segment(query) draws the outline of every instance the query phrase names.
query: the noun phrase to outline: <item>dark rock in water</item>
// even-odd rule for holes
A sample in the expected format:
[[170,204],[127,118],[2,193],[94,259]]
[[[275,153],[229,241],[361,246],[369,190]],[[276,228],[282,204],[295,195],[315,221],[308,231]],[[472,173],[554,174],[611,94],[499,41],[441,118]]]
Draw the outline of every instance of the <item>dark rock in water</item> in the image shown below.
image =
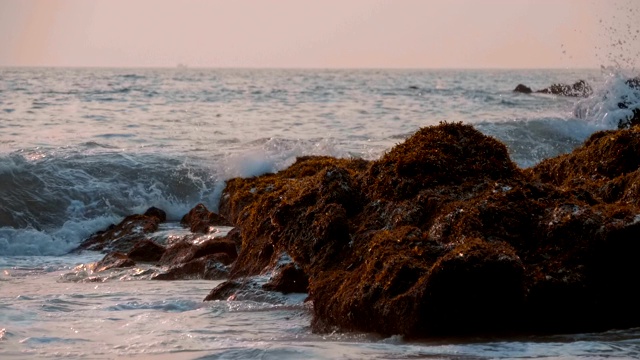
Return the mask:
[[224,282],[220,284],[210,291],[203,301],[227,300],[231,296],[232,296],[239,290],[245,287],[245,283],[235,280],[230,280]]
[[165,251],[165,247],[158,244],[153,241],[147,239],[143,239],[135,244],[131,251],[128,253],[128,257],[134,261],[147,262],[157,262],[162,256]]
[[307,293],[308,291],[309,281],[307,276],[301,268],[292,263],[289,263],[280,269],[274,277],[270,279],[270,281],[262,286],[263,289],[271,291],[278,291],[285,294],[292,293]]
[[159,260],[159,265],[168,266],[174,266],[180,264],[186,263],[195,259],[209,255],[216,254],[225,254],[229,261],[224,264],[227,265],[232,262],[237,258],[236,245],[234,242],[225,238],[215,238],[204,241],[203,243],[196,245],[185,241],[174,244],[167,249]]
[[81,243],[78,249],[84,250],[105,251],[117,251],[126,253],[130,251],[137,242],[146,238],[147,234],[153,233],[157,230],[161,220],[156,214],[152,215],[141,215],[137,214],[125,217],[118,225],[111,225],[106,230],[97,232]]
[[211,226],[231,226],[229,221],[223,217],[215,213],[211,212],[202,204],[198,204],[187,214],[181,219],[181,226],[189,227],[192,232],[197,233],[208,233]]
[[112,252],[107,254],[104,258],[97,263],[95,267],[95,271],[98,272],[104,271],[115,268],[122,268],[135,266],[135,262],[131,259],[125,254],[117,252]]
[[[274,271],[282,255],[287,253],[309,279],[309,296],[314,301],[312,327],[317,331],[340,329],[405,335],[411,337],[505,333],[585,332],[620,327],[640,326],[640,313],[635,310],[640,299],[632,285],[640,275],[640,266],[633,258],[640,249],[640,186],[640,130],[632,129],[596,133],[575,152],[545,161],[523,172],[510,160],[504,145],[465,124],[445,124],[424,128],[376,161],[311,157],[300,158],[287,170],[254,178],[229,180],[221,198],[220,212],[241,229],[242,248],[230,271],[233,278]],[[234,294],[232,281],[213,290],[206,300],[223,299]]]
[[412,85],[408,87],[409,89],[414,90],[418,90],[419,88],[418,86]]
[[532,93],[532,89],[531,88],[527,86],[522,84],[518,84],[514,90],[512,91],[526,94],[530,94]]
[[147,209],[145,213],[143,214],[146,216],[154,216],[158,218],[160,222],[160,223],[164,223],[166,220],[166,215],[165,211],[155,207],[150,207],[152,208]]
[[191,280],[195,279],[214,280],[224,279],[228,277],[228,269],[224,266],[232,261],[227,254],[222,253],[218,253],[196,258],[192,260],[173,266],[166,271],[153,277],[152,280]]
[[536,91],[536,93],[552,94],[573,97],[587,97],[591,95],[593,91],[590,85],[583,80],[580,80],[575,83],[571,85],[565,84],[553,84],[547,88]]

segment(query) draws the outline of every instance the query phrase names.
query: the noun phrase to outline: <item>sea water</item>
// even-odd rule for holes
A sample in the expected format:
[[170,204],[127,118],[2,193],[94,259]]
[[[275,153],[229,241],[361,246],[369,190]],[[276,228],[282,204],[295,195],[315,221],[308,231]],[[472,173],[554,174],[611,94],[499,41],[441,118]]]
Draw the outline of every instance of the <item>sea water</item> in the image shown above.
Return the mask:
[[[640,329],[614,330],[604,333],[508,338],[441,339],[429,341],[408,341],[397,335],[387,338],[365,333],[314,334],[310,329],[311,303],[304,303],[304,294],[239,297],[232,301],[201,302],[218,281],[151,281],[152,266],[94,274],[90,265],[102,257],[99,253],[68,254],[87,236],[130,214],[155,206],[167,211],[168,220],[159,236],[179,236],[183,231],[176,222],[198,202],[215,211],[226,178],[253,176],[285,168],[303,154],[375,159],[420,128],[444,121],[469,123],[506,144],[513,160],[521,167],[530,167],[545,158],[571,151],[595,131],[616,128],[619,120],[629,115],[630,110],[617,107],[619,97],[640,104],[640,95],[624,85],[624,79],[637,74],[600,70],[284,70],[210,69],[0,69],[0,359],[42,358],[137,358],[168,359],[217,358],[378,358],[382,359],[443,358],[640,358]],[[583,99],[511,92],[519,82],[538,90],[554,83],[571,83],[583,79],[595,87],[593,96]]]

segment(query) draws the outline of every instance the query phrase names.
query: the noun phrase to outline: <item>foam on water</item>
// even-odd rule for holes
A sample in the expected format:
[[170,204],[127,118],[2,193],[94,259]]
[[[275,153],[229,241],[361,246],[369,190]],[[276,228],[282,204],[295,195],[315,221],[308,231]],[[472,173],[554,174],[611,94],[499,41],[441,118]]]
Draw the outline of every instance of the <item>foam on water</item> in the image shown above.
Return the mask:
[[633,109],[640,108],[640,87],[631,87],[627,81],[639,75],[628,71],[609,69],[603,69],[605,79],[603,83],[595,88],[594,94],[590,97],[576,103],[574,111],[575,116],[591,124],[594,130],[617,128],[620,122],[633,117]]

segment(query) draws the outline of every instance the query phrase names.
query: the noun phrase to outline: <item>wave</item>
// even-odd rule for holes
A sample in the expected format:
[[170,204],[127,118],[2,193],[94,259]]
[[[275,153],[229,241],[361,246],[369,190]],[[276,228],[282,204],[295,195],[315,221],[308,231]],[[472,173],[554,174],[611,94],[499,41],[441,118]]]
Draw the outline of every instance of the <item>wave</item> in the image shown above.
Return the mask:
[[114,152],[89,155],[83,153],[59,155],[54,152],[33,151],[0,156],[0,197],[2,201],[0,208],[0,255],[57,255],[68,251],[90,234],[132,213],[141,213],[151,206],[163,208],[170,219],[177,220],[199,201],[210,206],[217,203],[214,194],[217,179],[208,169],[189,164],[180,160],[150,155],[134,155]]
[[601,85],[596,87],[593,95],[576,103],[574,110],[574,115],[603,129],[618,127],[621,123],[634,116],[634,109],[640,108],[640,86],[632,86],[631,82],[637,74],[630,74],[629,72],[618,69],[604,69],[604,81]]

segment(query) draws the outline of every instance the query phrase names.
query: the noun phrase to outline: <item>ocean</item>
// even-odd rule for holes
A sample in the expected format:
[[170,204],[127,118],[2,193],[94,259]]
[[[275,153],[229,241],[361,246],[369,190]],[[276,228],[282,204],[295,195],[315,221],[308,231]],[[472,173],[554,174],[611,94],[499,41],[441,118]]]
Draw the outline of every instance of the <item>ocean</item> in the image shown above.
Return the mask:
[[[304,294],[240,298],[233,301],[201,302],[220,281],[150,281],[151,265],[93,275],[90,264],[102,258],[103,253],[70,253],[83,239],[130,214],[141,213],[153,205],[166,211],[168,219],[157,236],[168,238],[185,234],[178,220],[199,202],[215,212],[226,179],[258,175],[286,168],[300,155],[322,155],[376,159],[417,130],[443,121],[468,123],[505,143],[513,160],[524,169],[550,157],[569,152],[597,130],[613,129],[631,110],[618,108],[619,96],[633,97],[623,80],[636,75],[612,69],[572,70],[288,70],[266,69],[124,69],[0,68],[0,359],[52,358],[105,359],[119,358],[164,359],[272,358],[355,359],[503,359],[524,358],[561,359],[640,358],[640,329],[613,330],[602,333],[537,336],[514,338],[449,338],[417,341],[365,333],[312,333],[310,326],[311,313]],[[521,83],[538,90],[557,82],[570,84],[583,79],[595,89],[588,99],[512,92]]]

